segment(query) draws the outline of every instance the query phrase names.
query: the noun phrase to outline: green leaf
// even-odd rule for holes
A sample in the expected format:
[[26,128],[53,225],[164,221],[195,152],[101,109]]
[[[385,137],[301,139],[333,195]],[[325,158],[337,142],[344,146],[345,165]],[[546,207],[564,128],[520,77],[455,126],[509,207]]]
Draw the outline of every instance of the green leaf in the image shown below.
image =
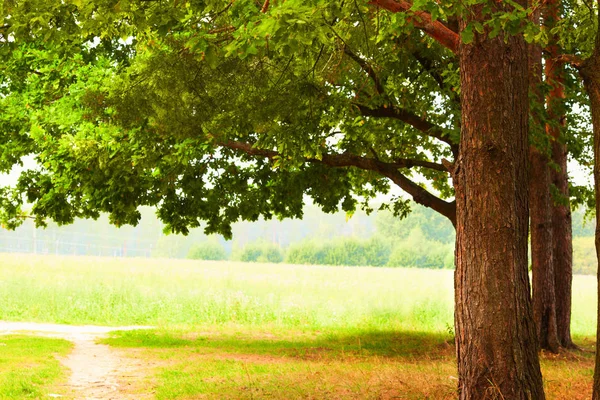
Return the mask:
[[461,38],[463,42],[463,43],[468,44],[472,43],[474,39],[473,25],[471,24],[467,24],[461,33]]

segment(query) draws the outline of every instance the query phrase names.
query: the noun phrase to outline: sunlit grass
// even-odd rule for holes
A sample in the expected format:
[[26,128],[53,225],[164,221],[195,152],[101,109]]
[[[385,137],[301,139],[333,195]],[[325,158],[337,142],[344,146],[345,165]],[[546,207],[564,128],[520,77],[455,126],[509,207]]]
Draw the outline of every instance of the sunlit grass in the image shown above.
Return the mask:
[[66,340],[47,338],[16,336],[0,336],[0,399],[14,399],[39,398],[46,397],[57,382],[67,377],[66,373],[59,363],[55,356],[64,356],[71,350],[72,344]]
[[398,327],[424,331],[447,331],[452,324],[452,271],[377,268],[297,266],[222,262],[201,262],[177,260],[89,258],[85,257],[43,257],[4,255],[0,271],[0,319],[82,324],[214,325],[227,324],[305,328],[309,329],[338,328]]
[[157,399],[190,399],[195,398],[228,399],[309,399],[373,399],[388,398],[421,399],[426,398],[451,399],[456,397],[456,368],[453,360],[454,350],[447,334],[386,331],[356,331],[340,333],[312,333],[294,331],[276,334],[265,332],[228,330],[216,332],[191,333],[159,331],[121,332],[102,342],[134,350],[138,355],[159,364],[153,372],[157,382],[156,395]]
[[[33,321],[78,324],[126,325],[135,324],[192,326],[234,324],[246,326],[266,326],[314,329],[337,328],[367,329],[371,328],[410,330],[428,332],[448,332],[453,326],[453,271],[391,268],[301,266],[176,260],[4,255],[0,269],[0,319],[16,321]],[[575,275],[573,287],[573,334],[577,336],[591,336],[595,334],[596,286],[595,277]]]
[[[453,271],[391,268],[323,267],[173,260],[4,255],[0,268],[0,320],[49,322],[54,323],[115,325],[145,324],[157,326],[155,330],[120,333],[104,341],[114,347],[126,348],[132,357],[144,359],[155,386],[149,389],[160,399],[224,398],[341,398],[365,399],[372,398],[435,399],[456,398],[456,369],[453,343]],[[592,339],[595,335],[596,283],[592,276],[575,276],[573,286],[573,335],[589,351],[543,356],[542,364],[548,399],[589,399],[593,366]],[[19,362],[13,359],[14,374],[10,381],[43,388],[57,376],[47,372],[48,379],[40,381],[34,371],[26,368],[28,357],[21,353]],[[0,398],[21,398],[2,394]],[[10,386],[6,379],[0,389]]]
[[[156,383],[155,392],[157,399],[192,399],[199,398],[222,399],[378,399],[385,398],[416,399],[455,399],[457,379],[455,352],[451,335],[424,332],[378,331],[313,332],[293,331],[275,333],[240,328],[201,332],[162,330],[119,332],[102,342],[126,349],[153,366],[151,373]],[[586,351],[564,352],[559,355],[541,354],[546,395],[548,399],[565,400],[588,399],[591,395],[593,363],[592,343],[588,340],[579,343]]]

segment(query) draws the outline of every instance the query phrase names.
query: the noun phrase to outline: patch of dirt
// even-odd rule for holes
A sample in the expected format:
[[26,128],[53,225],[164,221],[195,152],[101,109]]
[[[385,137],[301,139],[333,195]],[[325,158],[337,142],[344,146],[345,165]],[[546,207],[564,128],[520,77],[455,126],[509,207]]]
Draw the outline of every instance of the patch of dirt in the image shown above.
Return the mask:
[[58,360],[72,371],[64,394],[57,394],[52,397],[68,397],[72,394],[77,399],[96,400],[128,400],[152,398],[152,393],[142,394],[138,392],[139,387],[146,379],[145,372],[149,367],[145,361],[128,356],[121,350],[114,349],[106,345],[96,343],[98,339],[105,337],[112,331],[124,330],[147,329],[151,327],[133,326],[123,327],[77,326],[45,324],[0,322],[0,335],[13,334],[32,334],[38,336],[52,337],[65,339],[74,343],[73,351],[67,356]]

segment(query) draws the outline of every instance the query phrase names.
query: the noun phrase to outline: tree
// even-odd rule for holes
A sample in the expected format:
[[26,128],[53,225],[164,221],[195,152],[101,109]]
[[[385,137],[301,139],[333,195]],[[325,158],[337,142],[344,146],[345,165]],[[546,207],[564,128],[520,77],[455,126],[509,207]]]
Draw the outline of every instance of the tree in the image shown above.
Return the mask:
[[[596,221],[597,227],[600,220],[600,3],[596,3],[597,21],[594,45],[591,53],[584,60],[573,60],[572,63],[578,70],[584,83],[585,89],[589,97],[594,139],[594,176],[596,200]],[[597,348],[596,355],[594,381],[593,399],[600,399],[600,352]],[[600,261],[600,229],[596,228],[595,239],[597,257]],[[598,324],[598,332],[600,332],[600,318]],[[600,301],[600,288],[597,295]],[[598,275],[598,281],[600,284],[600,272]],[[600,307],[597,315],[600,317]]]
[[[560,346],[557,327],[553,241],[553,212],[551,193],[550,144],[549,138],[544,127],[544,102],[542,64],[542,47],[540,43],[533,42],[529,44],[529,79],[530,91],[532,99],[531,122],[529,129],[529,139],[530,143],[529,158],[531,168],[530,183],[530,206],[532,286],[533,313],[539,342],[542,349],[548,349],[556,354]],[[531,23],[536,26],[540,25],[541,9],[537,8],[530,16]]]
[[[594,178],[596,213],[596,222],[597,226],[595,234],[595,241],[597,258],[600,260],[600,229],[598,228],[600,220],[600,2],[595,2],[596,21],[593,20],[593,8],[589,8],[589,14],[586,10],[584,12],[588,19],[583,21],[592,23],[582,25],[593,34],[588,36],[588,38],[593,38],[593,42],[587,40],[579,43],[578,54],[566,55],[562,58],[568,60],[573,67],[577,70],[584,84],[584,88],[586,93],[589,97],[590,110],[592,118],[594,161]],[[600,352],[597,348],[596,353],[593,393],[593,399],[600,399]],[[598,324],[598,331],[600,334],[600,318]],[[600,284],[600,271],[598,274],[598,281]],[[597,295],[600,301],[600,288]],[[600,317],[600,307],[597,315]]]
[[[456,4],[431,2],[419,6],[391,0],[374,1],[380,8],[354,3],[291,0],[258,5],[252,1],[188,3],[95,2],[7,4],[5,38],[11,61],[4,71],[2,104],[7,111],[0,122],[8,145],[2,150],[5,170],[23,154],[35,153],[41,169],[24,172],[15,190],[5,189],[4,210],[8,221],[20,215],[21,193],[25,193],[39,224],[47,217],[69,223],[76,217],[97,217],[99,211],[108,212],[116,225],[138,222],[138,205],[159,206],[159,217],[174,230],[183,232],[207,220],[206,231],[231,235],[231,223],[241,219],[301,216],[305,193],[327,212],[341,206],[350,213],[357,205],[396,184],[420,203],[450,218],[457,226],[457,340],[461,399],[501,395],[508,398],[543,398],[527,275],[527,54],[521,31],[525,4],[482,3],[464,8]],[[410,179],[413,170],[429,178],[440,197]],[[451,171],[458,203],[443,200],[452,195],[447,172]],[[389,206],[400,215],[407,210],[406,202],[400,199]],[[463,36],[459,58],[454,55]]]
[[[567,163],[568,150],[565,135],[566,107],[564,90],[565,82],[564,63],[560,62],[557,58],[561,51],[558,33],[551,33],[556,29],[560,19],[562,6],[560,0],[554,0],[547,3],[544,12],[544,27],[549,34],[545,51],[547,55],[545,62],[546,83],[550,89],[546,96],[546,104],[548,121],[545,126],[547,135],[551,136],[551,160],[558,169],[554,168],[550,171],[552,184],[561,199],[552,202],[552,267],[553,271],[556,321],[556,334],[559,345],[569,349],[575,347],[570,334],[572,281],[573,272],[572,221]],[[551,332],[553,326],[546,331]],[[554,340],[553,336],[548,343]],[[552,292],[547,294],[552,297]]]
[[[600,118],[600,29],[597,31],[593,54],[585,60],[581,67],[580,72],[584,82],[586,90],[590,97],[591,109],[593,121],[594,141],[594,176],[596,200],[596,223],[600,222]],[[596,355],[594,381],[593,399],[600,399],[600,352],[597,348]],[[596,254],[600,261],[600,231],[597,227],[595,236]],[[600,7],[598,7],[598,20],[600,23]],[[597,332],[600,332],[600,323],[599,321]],[[597,295],[600,301],[600,288]],[[597,279],[600,284],[600,272]],[[600,308],[597,315],[600,317]]]
[[[454,175],[456,189],[457,217],[456,325],[460,399],[482,398],[541,399],[544,395],[537,351],[537,343],[529,294],[530,288],[527,273],[528,194],[528,63],[527,48],[522,36],[501,35],[493,38],[488,34],[476,35],[474,42],[461,48],[461,99],[462,107],[461,158]],[[471,8],[470,18],[462,22],[462,30],[469,23],[482,21],[485,15],[483,5]]]
[[[271,62],[252,65],[233,59],[220,61],[226,51],[252,53],[258,50],[251,47],[235,50],[232,46],[244,41],[230,37],[231,29],[210,28],[210,39],[184,32],[171,35],[165,40],[161,35],[141,38],[149,44],[145,47],[139,46],[134,50],[129,46],[105,40],[96,48],[78,48],[65,50],[82,54],[76,61],[60,60],[60,71],[66,76],[61,79],[40,73],[27,64],[43,63],[47,53],[60,54],[56,49],[49,50],[38,44],[38,60],[19,60],[26,68],[17,69],[24,75],[29,67],[29,88],[37,86],[40,95],[49,87],[72,82],[71,98],[52,108],[54,121],[48,121],[46,112],[39,112],[39,108],[48,106],[55,93],[49,90],[45,98],[28,98],[26,103],[15,94],[19,88],[6,89],[13,94],[7,104],[16,110],[9,113],[12,124],[27,126],[26,120],[16,120],[15,116],[35,119],[39,128],[53,124],[57,134],[66,114],[71,114],[74,104],[87,106],[93,111],[103,111],[102,106],[118,107],[119,115],[93,115],[80,107],[72,120],[85,117],[88,128],[108,119],[131,127],[136,119],[161,119],[162,127],[196,138],[194,129],[181,129],[186,121],[190,127],[201,126],[200,122],[209,121],[225,111],[215,106],[213,98],[233,99],[221,104],[231,115],[237,109],[247,112],[244,119],[220,117],[218,135],[223,137],[235,130],[241,131],[254,124],[271,135],[234,137],[218,142],[213,133],[203,132],[204,153],[210,155],[217,146],[228,149],[225,155],[241,152],[251,153],[247,159],[262,158],[272,159],[281,173],[303,174],[293,163],[309,161],[309,166],[318,164],[336,168],[356,167],[373,172],[362,176],[344,176],[348,183],[325,208],[330,211],[338,200],[345,199],[345,207],[350,208],[357,201],[347,196],[351,182],[356,189],[365,181],[377,182],[378,187],[360,194],[367,196],[379,190],[386,190],[386,179],[374,180],[377,175],[389,178],[409,192],[419,202],[424,203],[454,220],[454,203],[442,201],[409,179],[410,170],[417,170],[436,182],[434,186],[447,198],[453,193],[447,182],[447,170],[439,161],[457,151],[457,130],[458,106],[454,103],[440,109],[434,102],[456,97],[451,86],[457,67],[443,68],[445,59],[427,48],[433,44],[419,33],[405,27],[406,33],[396,32],[386,25],[395,22],[388,16],[377,12],[379,21],[366,19],[369,26],[351,30],[347,21],[338,21],[335,28],[348,31],[343,38],[329,23],[323,23],[310,40],[316,40],[317,33],[322,43],[316,43],[304,54],[311,62],[298,62],[288,56],[269,51]],[[119,87],[133,86],[125,92],[120,104],[115,103],[117,96],[105,96],[101,91],[106,88],[105,81],[113,73],[101,70],[110,64],[109,59],[97,70],[78,68],[102,52],[101,46],[121,63],[121,73],[130,61],[126,57],[128,51],[137,53],[136,64],[120,76]],[[360,49],[360,53],[375,45],[375,32],[391,42],[377,68],[385,71],[385,77],[379,77],[368,63],[352,51],[353,47]],[[235,97],[223,87],[238,82],[264,90],[276,105],[263,106],[258,110],[248,106],[248,102],[261,100],[245,92]],[[303,25],[286,14],[308,12],[313,8],[291,4],[278,14],[270,16],[268,25],[280,20],[284,30]],[[290,52],[290,45],[299,46],[298,41],[269,34],[269,42],[261,38],[266,48]],[[30,139],[10,154],[18,155],[36,151],[30,137],[24,134],[14,136]],[[303,129],[311,135],[283,144],[290,129]],[[183,111],[175,112],[174,106],[197,107],[201,104],[203,115],[198,110],[194,121]],[[167,20],[160,29],[167,30],[173,24],[168,15],[161,17],[160,10],[147,16],[148,20]],[[173,102],[165,95],[172,89],[180,90],[190,98]],[[356,7],[352,5],[339,10],[335,8],[322,10],[332,14],[346,12],[357,18]],[[396,104],[399,96],[416,97],[416,102],[405,102],[412,108],[403,108]],[[46,137],[56,149],[69,144],[57,142],[48,130]],[[207,92],[192,84],[202,85],[203,80],[216,82]],[[83,80],[88,86],[93,80],[99,93],[83,89]],[[404,200],[395,203],[395,211],[402,212],[407,208]],[[323,111],[332,106],[336,112],[325,118]],[[223,227],[240,215],[233,215],[219,224]],[[41,214],[60,217],[49,210],[36,209]],[[331,130],[339,121],[343,121],[342,132]],[[165,146],[163,154],[183,150]],[[277,145],[278,151],[265,152],[262,148]],[[110,16],[115,13],[99,7],[97,11]],[[249,12],[241,5],[230,12]],[[169,87],[174,80],[179,80],[180,88]],[[188,53],[199,53],[199,57],[180,57]],[[71,199],[73,209],[81,209],[75,199]],[[363,29],[370,29],[370,37],[363,38]],[[135,9],[128,14],[134,20],[139,10]],[[171,75],[171,80],[158,76],[167,72]],[[22,51],[15,43],[15,58]],[[142,78],[138,83],[130,76],[134,74]],[[12,84],[25,79],[8,78]],[[89,150],[98,154],[101,150],[90,146]],[[131,219],[136,220],[135,211],[130,208]],[[178,121],[166,117],[170,115],[181,117]],[[385,88],[394,94],[378,93]],[[388,54],[397,48],[402,54]],[[109,208],[105,203],[102,210],[110,212]],[[185,228],[185,224],[180,224],[173,229]],[[81,167],[92,167],[83,161]],[[139,118],[131,114],[141,111]],[[268,81],[274,75],[278,81]],[[340,89],[331,92],[332,85]],[[385,102],[380,98],[384,95],[388,96]],[[119,141],[112,144],[115,151]],[[321,203],[327,202],[323,193]],[[143,93],[158,90],[162,93]],[[343,136],[346,131],[352,131],[350,135]],[[187,142],[188,149],[195,143]],[[162,174],[157,169],[155,178]],[[276,39],[287,41],[278,44]],[[213,158],[215,165],[221,161]],[[151,22],[139,22],[143,26]],[[312,167],[310,173],[320,167]],[[414,40],[415,44],[404,45]],[[254,80],[246,80],[251,75]]]
[[[552,53],[554,63],[566,62],[572,67],[571,72],[576,72],[583,82],[583,92],[587,98],[590,112],[593,135],[593,164],[596,222],[595,242],[597,259],[600,260],[600,229],[598,228],[600,220],[600,2],[584,3],[573,2],[568,4],[570,7],[565,19],[570,23],[577,21],[581,31],[576,34],[566,28],[566,24],[559,25],[562,29],[560,39],[563,49],[562,54],[556,52]],[[600,352],[597,348],[596,354],[593,393],[593,399],[600,399]],[[599,308],[598,331],[600,335],[600,308]],[[600,271],[597,278],[600,285]],[[600,289],[598,295],[600,305]]]

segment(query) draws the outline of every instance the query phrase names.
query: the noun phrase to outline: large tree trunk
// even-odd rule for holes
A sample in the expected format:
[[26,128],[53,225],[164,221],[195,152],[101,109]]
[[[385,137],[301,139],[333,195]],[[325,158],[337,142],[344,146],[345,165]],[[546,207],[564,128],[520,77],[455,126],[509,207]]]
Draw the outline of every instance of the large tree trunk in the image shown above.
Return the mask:
[[[528,74],[527,47],[521,36],[496,37],[492,39],[477,34],[473,43],[461,45],[460,54],[461,77],[462,126],[459,158],[454,175],[456,191],[457,215],[456,268],[455,277],[455,317],[460,399],[544,399],[544,394],[538,356],[538,348],[531,304],[527,256],[528,216]],[[479,18],[480,6],[471,7],[470,18]],[[461,30],[470,21],[461,21]]]
[[[548,139],[546,135],[546,131],[543,127],[541,113],[544,107],[544,97],[541,89],[542,83],[542,50],[541,45],[533,43],[529,45],[529,80],[530,89],[534,103],[531,112],[533,124],[529,127],[530,145],[529,159],[531,168],[530,185],[530,205],[532,272],[533,306],[533,313],[537,331],[537,335],[541,348],[557,353],[560,346],[557,329],[556,310],[555,283],[553,260],[552,200],[550,191],[551,179]],[[537,25],[541,22],[539,9],[531,15],[531,22]]]
[[[564,64],[558,60],[560,49],[557,42],[558,38],[556,34],[550,36],[550,41],[546,49],[547,58],[545,66],[546,82],[551,88],[546,98],[548,117],[553,123],[546,125],[547,134],[554,138],[552,153],[553,162],[559,167],[560,171],[552,170],[552,181],[562,198],[562,203],[553,203],[553,245],[554,267],[554,280],[556,300],[556,313],[558,338],[561,345],[568,348],[574,347],[570,333],[571,315],[572,271],[572,221],[569,200],[569,187],[567,165],[567,147],[561,134],[565,118],[564,89]],[[550,0],[546,6],[544,20],[545,26],[548,31],[552,30],[557,24],[560,14],[560,0]]]

